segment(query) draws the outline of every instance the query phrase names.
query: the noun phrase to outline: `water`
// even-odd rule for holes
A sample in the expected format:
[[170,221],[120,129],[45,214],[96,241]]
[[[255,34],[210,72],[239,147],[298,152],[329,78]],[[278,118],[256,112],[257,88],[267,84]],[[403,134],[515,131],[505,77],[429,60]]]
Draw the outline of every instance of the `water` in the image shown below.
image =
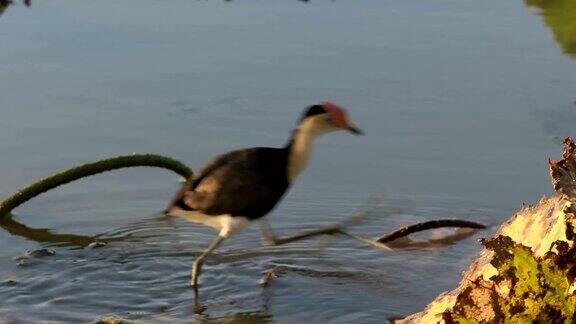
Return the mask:
[[[303,107],[328,99],[347,107],[353,120],[368,133],[364,138],[335,133],[320,140],[311,165],[269,219],[277,233],[286,234],[336,223],[360,211],[371,210],[368,221],[350,231],[370,238],[410,223],[446,217],[475,220],[493,226],[453,245],[388,252],[345,239],[304,241],[281,247],[263,247],[257,227],[231,238],[206,262],[198,300],[188,285],[191,262],[215,236],[211,230],[158,214],[178,185],[178,178],[166,171],[149,169],[119,171],[79,181],[35,199],[16,210],[15,220],[28,226],[14,235],[0,230],[0,322],[88,322],[111,314],[144,322],[226,321],[231,322],[374,322],[418,311],[439,293],[453,288],[480,247],[476,239],[491,236],[498,224],[506,219],[524,202],[532,203],[551,192],[546,158],[559,156],[561,138],[574,132],[576,70],[573,47],[565,16],[576,13],[569,1],[531,2],[531,8],[520,1],[336,1],[190,1],[97,1],[34,1],[29,9],[17,2],[0,16],[0,171],[0,194],[5,197],[19,187],[55,171],[100,158],[135,152],[161,153],[198,167],[216,154],[244,146],[282,146]],[[105,247],[90,249],[82,246],[88,235],[114,239]],[[54,255],[16,261],[26,250],[53,249]],[[279,276],[266,288],[258,284],[263,272],[275,266]],[[433,231],[434,238],[450,232]]]

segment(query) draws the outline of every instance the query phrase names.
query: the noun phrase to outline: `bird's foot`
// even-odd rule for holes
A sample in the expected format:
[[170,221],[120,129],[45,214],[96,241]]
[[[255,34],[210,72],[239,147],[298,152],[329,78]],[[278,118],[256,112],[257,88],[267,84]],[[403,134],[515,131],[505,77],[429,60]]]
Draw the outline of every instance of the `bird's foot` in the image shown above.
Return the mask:
[[275,267],[272,267],[264,272],[263,276],[260,281],[260,284],[264,287],[268,286],[271,281],[276,278],[278,278],[277,272]]

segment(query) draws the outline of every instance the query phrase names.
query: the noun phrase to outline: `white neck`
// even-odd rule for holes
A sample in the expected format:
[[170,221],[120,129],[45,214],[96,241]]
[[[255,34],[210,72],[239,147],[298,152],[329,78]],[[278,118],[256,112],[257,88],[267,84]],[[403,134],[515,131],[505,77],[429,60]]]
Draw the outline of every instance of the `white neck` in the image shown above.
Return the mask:
[[320,122],[320,119],[314,118],[310,118],[304,121],[295,131],[292,141],[288,158],[287,173],[289,182],[292,183],[295,179],[307,166],[311,156],[314,140],[319,136],[329,131],[331,131],[325,127],[319,126]]

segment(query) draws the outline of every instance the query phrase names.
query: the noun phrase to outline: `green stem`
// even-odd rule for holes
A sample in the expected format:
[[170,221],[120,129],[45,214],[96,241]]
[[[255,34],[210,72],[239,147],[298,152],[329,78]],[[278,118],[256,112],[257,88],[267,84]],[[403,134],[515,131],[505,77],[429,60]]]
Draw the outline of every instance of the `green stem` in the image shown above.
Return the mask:
[[193,174],[192,170],[182,163],[176,160],[163,156],[151,154],[135,154],[133,155],[121,156],[98,161],[81,165],[58,173],[38,181],[21,189],[0,203],[0,219],[6,217],[15,208],[27,201],[49,190],[82,178],[105,172],[122,168],[143,166],[152,167],[158,167],[171,170],[184,177],[189,178]]

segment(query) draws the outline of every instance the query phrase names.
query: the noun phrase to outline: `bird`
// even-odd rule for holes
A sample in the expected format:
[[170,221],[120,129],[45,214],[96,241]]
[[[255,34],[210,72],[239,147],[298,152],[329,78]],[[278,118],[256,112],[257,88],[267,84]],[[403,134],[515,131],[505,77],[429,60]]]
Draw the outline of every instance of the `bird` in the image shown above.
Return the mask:
[[202,254],[195,259],[192,268],[190,285],[198,288],[198,281],[204,261],[223,241],[255,221],[259,221],[264,239],[272,244],[283,244],[282,239],[274,237],[265,217],[278,204],[299,175],[308,166],[315,139],[324,134],[344,130],[357,135],[364,133],[351,123],[345,109],[329,101],[325,101],[305,108],[286,145],[278,148],[268,147],[258,147],[236,150],[221,155],[215,158],[185,182],[169,203],[165,211],[167,215],[181,217],[189,221],[209,226],[218,231],[218,236]]

